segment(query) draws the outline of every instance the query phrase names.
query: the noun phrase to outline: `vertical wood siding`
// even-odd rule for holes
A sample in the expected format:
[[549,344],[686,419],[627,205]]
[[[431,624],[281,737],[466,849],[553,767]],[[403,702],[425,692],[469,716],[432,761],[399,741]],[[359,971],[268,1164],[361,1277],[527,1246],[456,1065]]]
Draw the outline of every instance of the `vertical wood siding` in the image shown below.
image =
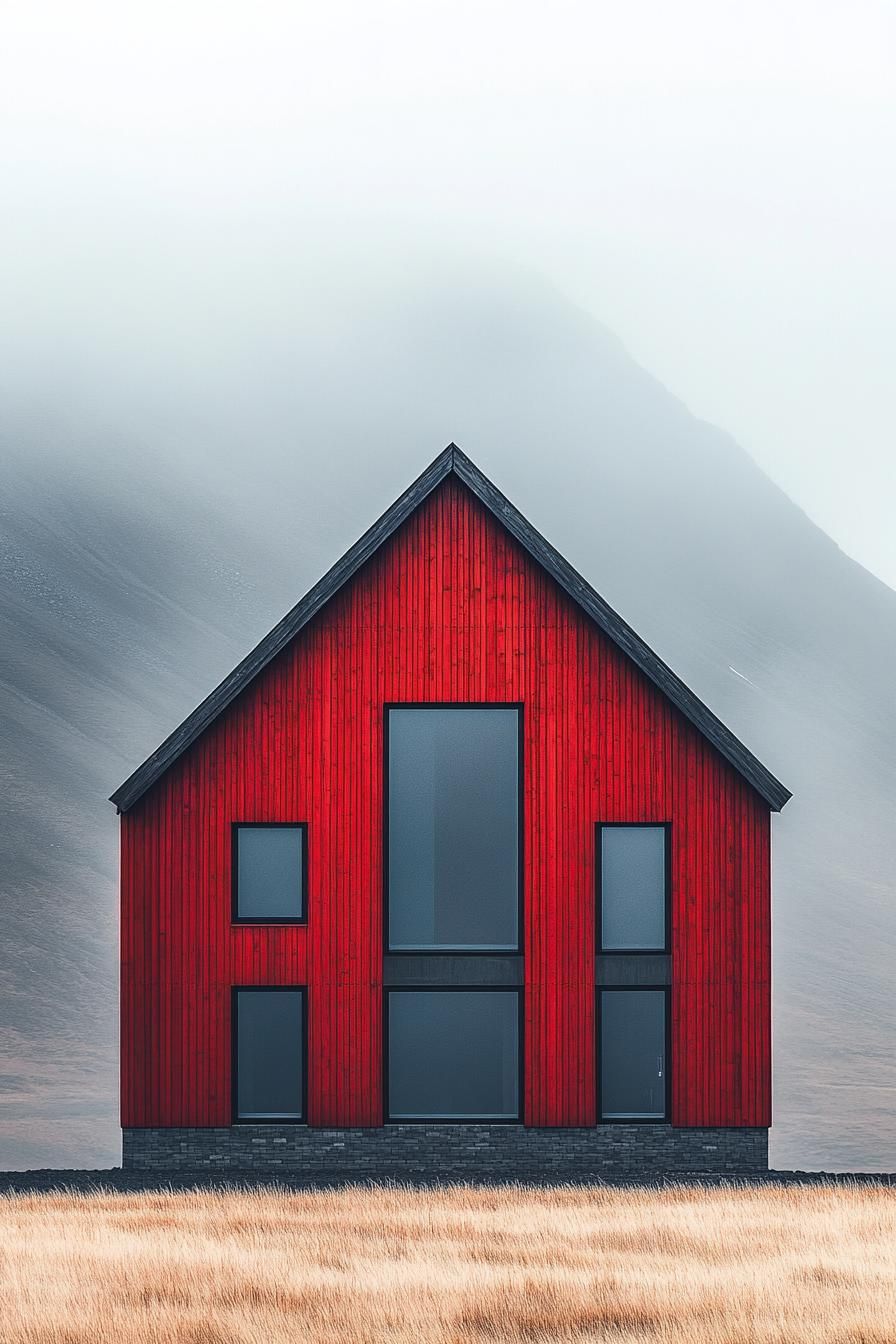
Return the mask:
[[[308,1119],[314,1125],[376,1125],[382,1122],[382,970],[383,704],[396,701],[523,702],[524,708],[524,1117],[529,1125],[587,1125],[595,1122],[594,850],[596,821],[672,822],[672,1121],[684,1125],[766,1125],[770,1123],[770,810],[759,796],[560,590],[460,483],[449,478],[122,821],[122,1122],[124,1126],[223,1125],[231,1122],[230,989],[233,984],[303,984],[309,988]],[[308,822],[308,925],[247,927],[231,925],[231,823],[274,820]]]

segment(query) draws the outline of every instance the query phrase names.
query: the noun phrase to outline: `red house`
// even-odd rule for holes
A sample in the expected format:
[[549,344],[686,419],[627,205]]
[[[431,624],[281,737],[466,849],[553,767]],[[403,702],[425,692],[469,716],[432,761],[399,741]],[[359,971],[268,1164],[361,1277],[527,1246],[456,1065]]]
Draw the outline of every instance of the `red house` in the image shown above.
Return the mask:
[[121,1105],[126,1167],[291,1168],[312,1178],[355,1176],[583,1176],[636,1171],[747,1171],[766,1165],[770,1104],[770,817],[791,795],[454,445],[450,446],[113,796],[121,816]]

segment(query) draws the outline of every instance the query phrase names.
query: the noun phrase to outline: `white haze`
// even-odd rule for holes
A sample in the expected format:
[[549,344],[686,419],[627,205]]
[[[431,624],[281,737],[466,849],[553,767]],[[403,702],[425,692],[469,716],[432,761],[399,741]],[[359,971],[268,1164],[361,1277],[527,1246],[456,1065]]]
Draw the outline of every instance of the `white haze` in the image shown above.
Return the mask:
[[[159,341],[176,325],[178,273],[212,246],[222,260],[212,288],[251,298],[257,258],[287,263],[332,242],[424,250],[435,264],[446,247],[537,270],[617,333],[634,355],[703,417],[725,426],[844,549],[896,585],[894,409],[891,369],[894,349],[896,197],[896,8],[888,1],[715,4],[702,0],[616,4],[402,3],[356,4],[30,2],[4,8],[0,33],[0,141],[3,326],[15,350],[58,351],[72,285],[89,289],[92,301],[77,311],[80,349],[113,327],[128,341],[128,312],[110,278],[123,265],[159,296]],[[16,362],[5,358],[6,379],[21,381]]]

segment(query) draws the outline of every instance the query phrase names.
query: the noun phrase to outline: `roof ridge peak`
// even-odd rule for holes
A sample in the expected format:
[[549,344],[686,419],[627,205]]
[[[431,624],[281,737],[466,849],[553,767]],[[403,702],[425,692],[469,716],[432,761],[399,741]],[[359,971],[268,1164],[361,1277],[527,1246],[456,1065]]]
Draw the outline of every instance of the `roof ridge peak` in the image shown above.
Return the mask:
[[534,527],[466,453],[452,440],[409,486],[292,609],[129,778],[116,790],[111,799],[121,812],[130,808],[267,664],[297,635],[310,620],[450,474],[456,476],[528,553],[685,716],[775,811],[780,809],[791,795],[786,788],[647,644],[545,537]]

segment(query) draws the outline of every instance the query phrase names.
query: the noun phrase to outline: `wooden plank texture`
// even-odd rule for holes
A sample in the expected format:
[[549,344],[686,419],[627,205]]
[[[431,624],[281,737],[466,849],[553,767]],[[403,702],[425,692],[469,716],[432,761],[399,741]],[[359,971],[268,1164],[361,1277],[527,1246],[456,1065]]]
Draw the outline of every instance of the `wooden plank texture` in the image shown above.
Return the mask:
[[[230,989],[233,984],[308,984],[308,1103],[310,1124],[377,1125],[382,1119],[383,852],[383,704],[397,701],[518,702],[524,705],[524,1118],[529,1125],[588,1125],[596,1119],[594,829],[597,821],[655,821],[672,823],[672,1120],[685,1125],[767,1125],[770,1121],[770,873],[768,804],[649,677],[606,635],[454,473],[442,480],[291,642],[277,654],[122,818],[122,1122],[125,1126],[218,1125],[230,1123]],[[231,828],[234,821],[308,822],[308,926],[231,926]]]
[[450,444],[436,459],[261,641],[110,797],[121,812],[131,808],[228,706],[298,634],[443,481],[455,474],[525,550],[668,697],[745,777],[775,811],[780,809],[792,795],[758,760],[514,506],[456,445]]

